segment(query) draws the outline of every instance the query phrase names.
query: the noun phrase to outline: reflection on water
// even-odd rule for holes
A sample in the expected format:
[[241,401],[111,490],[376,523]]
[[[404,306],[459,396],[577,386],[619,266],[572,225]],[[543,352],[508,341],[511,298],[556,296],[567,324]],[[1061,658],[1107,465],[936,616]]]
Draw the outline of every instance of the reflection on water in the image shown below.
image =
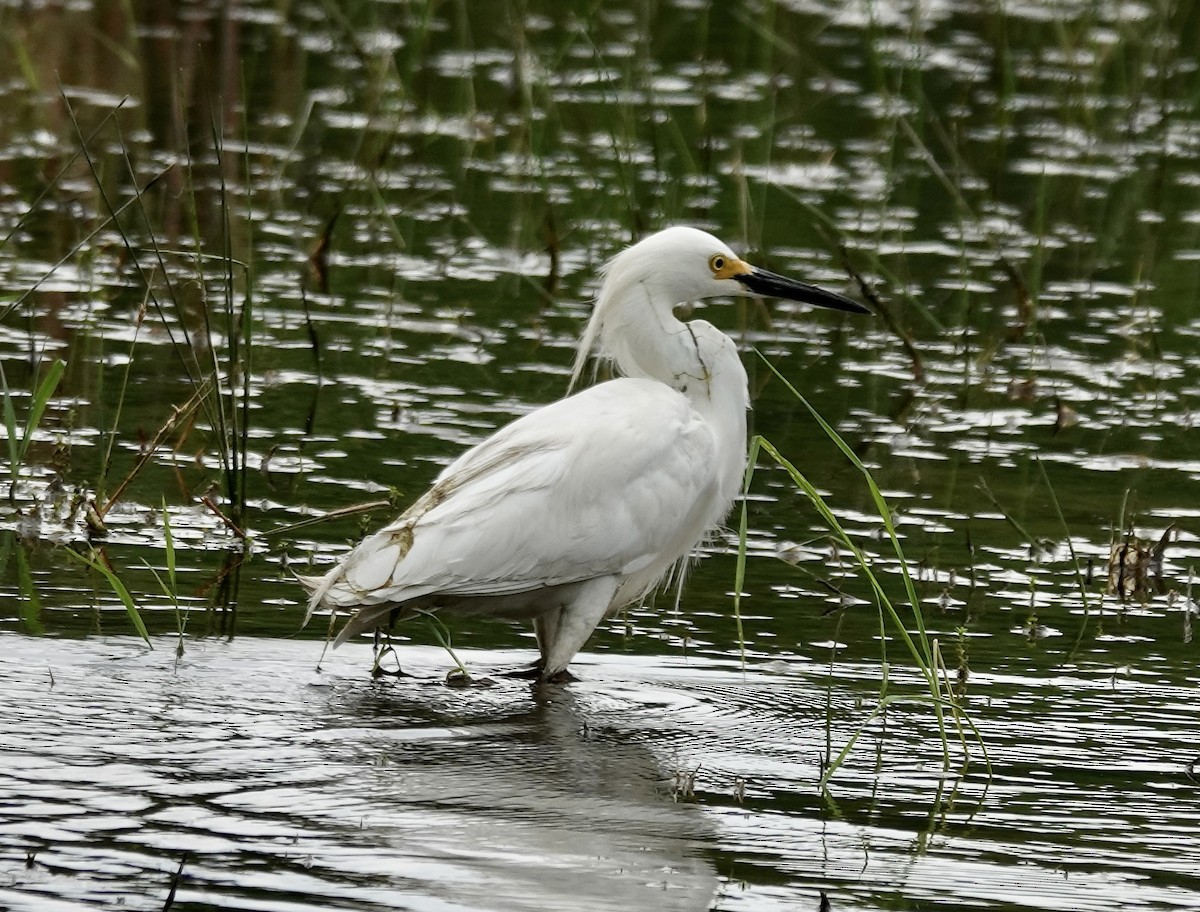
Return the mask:
[[[816,908],[820,890],[840,909],[869,909],[904,902],[973,908],[1188,909],[1200,902],[1194,878],[1198,830],[1185,765],[1197,758],[1188,734],[1200,723],[1200,711],[1185,688],[1126,677],[1111,679],[1084,672],[1016,681],[990,676],[976,682],[980,721],[995,774],[942,779],[930,764],[932,725],[925,712],[898,708],[852,759],[833,799],[815,794],[828,716],[836,739],[844,738],[875,669],[847,667],[829,692],[811,666],[746,675],[715,663],[583,662],[583,682],[542,692],[502,677],[491,688],[445,688],[436,672],[445,659],[428,649],[404,651],[418,677],[369,683],[356,648],[316,671],[319,644],[247,638],[195,648],[176,669],[165,648],[149,654],[135,640],[36,641],[7,636],[1,645],[23,656],[0,664],[0,704],[7,738],[0,762],[0,904],[7,908],[161,908],[179,860],[185,859],[174,908],[657,909]],[[512,663],[510,654],[469,653],[473,664]],[[1136,799],[1113,801],[1133,781],[1140,784]]]
[[427,908],[527,909],[570,908],[707,909],[716,890],[716,873],[704,852],[712,830],[696,804],[672,802],[651,748],[611,730],[613,720],[663,708],[635,694],[555,690],[539,696],[516,682],[468,692],[408,681],[371,685],[344,661],[315,672],[316,644],[242,640],[195,650],[175,669],[166,648],[150,655],[132,641],[41,642],[17,663],[5,661],[0,696],[6,722],[0,807],[0,906],[33,910],[56,895],[88,908],[160,908],[178,861],[187,854],[175,907],[269,908]]
[[[0,60],[0,356],[18,426],[51,358],[68,366],[22,461],[0,470],[0,906],[160,906],[185,850],[177,907],[523,908],[664,908],[818,908],[822,889],[836,908],[1197,908],[1191,782],[1200,439],[1194,435],[1200,286],[1200,73],[1191,50],[1197,3],[958,3],[595,4],[589,13],[515,3],[83,3],[0,7],[12,51]],[[673,611],[673,593],[616,618],[590,643],[585,682],[536,700],[514,682],[459,693],[436,686],[448,660],[403,642],[422,679],[370,684],[363,648],[340,651],[321,675],[296,629],[303,609],[292,573],[321,569],[395,507],[272,536],[271,531],[362,500],[408,501],[454,456],[504,422],[560,395],[600,263],[638,233],[673,221],[707,226],[764,265],[857,294],[860,276],[892,318],[851,324],[789,304],[706,306],[703,315],[776,363],[857,448],[892,504],[926,617],[993,755],[995,777],[985,789],[978,755],[966,780],[943,780],[927,712],[895,704],[836,779],[833,804],[814,794],[822,763],[869,714],[886,659],[893,688],[910,693],[895,643],[882,643],[872,594],[786,476],[764,465],[754,479],[742,627],[730,617],[733,536],[718,536]],[[811,477],[896,592],[900,575],[861,480],[748,350],[756,428]],[[1127,602],[1105,591],[1113,542],[1162,539],[1161,590],[1137,586]],[[148,656],[130,642],[126,609],[107,584],[64,553],[91,540],[133,593],[160,648]],[[528,631],[483,623],[452,632],[471,663],[526,659]],[[164,502],[178,561],[172,593],[148,569],[167,572]],[[98,535],[86,507],[118,493]],[[188,631],[178,673],[170,633]]]

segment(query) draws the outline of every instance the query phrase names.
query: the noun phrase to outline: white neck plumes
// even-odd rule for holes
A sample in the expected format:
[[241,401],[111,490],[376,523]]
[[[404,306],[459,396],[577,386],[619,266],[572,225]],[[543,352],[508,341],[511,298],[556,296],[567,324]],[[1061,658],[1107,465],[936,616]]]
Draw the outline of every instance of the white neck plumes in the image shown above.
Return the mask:
[[671,228],[652,236],[617,255],[609,264],[590,320],[579,347],[572,375],[572,387],[578,380],[591,353],[611,361],[622,376],[664,383],[683,395],[712,428],[718,452],[716,473],[724,510],[737,491],[744,468],[746,439],[747,377],[733,341],[703,319],[683,323],[674,314],[674,308],[683,303],[716,295],[738,293],[736,283],[715,279],[709,263],[714,256],[734,259],[734,255],[717,238],[692,228]]
[[720,294],[734,293],[737,289],[714,279],[706,262],[711,255],[734,256],[717,238],[692,228],[678,227],[664,230],[621,252],[609,264],[589,323],[580,343],[572,375],[572,388],[578,381],[590,354],[612,361],[621,375],[656,380],[681,391],[695,381],[708,379],[712,372],[695,331],[702,321],[686,324],[674,316],[674,308],[683,303]]

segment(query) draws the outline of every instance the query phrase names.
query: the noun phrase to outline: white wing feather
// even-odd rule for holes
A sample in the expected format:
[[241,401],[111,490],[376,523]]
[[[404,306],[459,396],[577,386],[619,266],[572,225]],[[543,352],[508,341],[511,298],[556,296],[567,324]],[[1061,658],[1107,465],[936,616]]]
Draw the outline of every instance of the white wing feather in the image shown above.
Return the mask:
[[400,603],[432,594],[460,597],[512,595],[609,575],[650,575],[649,585],[723,516],[729,506],[719,494],[713,433],[684,396],[657,381],[619,378],[527,414],[468,451],[441,473],[431,490],[392,523],[366,539],[314,586],[308,614],[323,602],[346,608]]

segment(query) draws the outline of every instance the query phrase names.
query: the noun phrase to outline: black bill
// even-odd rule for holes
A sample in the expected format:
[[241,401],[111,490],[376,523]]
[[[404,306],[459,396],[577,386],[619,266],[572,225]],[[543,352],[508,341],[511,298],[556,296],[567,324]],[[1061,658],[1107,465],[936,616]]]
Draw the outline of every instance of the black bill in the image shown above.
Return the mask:
[[752,268],[751,272],[734,276],[747,290],[757,295],[792,300],[830,309],[851,313],[866,314],[872,313],[867,307],[842,295],[827,290],[758,268]]

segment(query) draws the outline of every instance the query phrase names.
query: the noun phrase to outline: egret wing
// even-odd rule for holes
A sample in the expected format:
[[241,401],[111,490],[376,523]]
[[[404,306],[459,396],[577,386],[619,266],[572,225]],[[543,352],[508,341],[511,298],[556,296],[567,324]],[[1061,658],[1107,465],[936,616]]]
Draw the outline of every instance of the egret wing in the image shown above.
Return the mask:
[[434,593],[462,597],[511,595],[608,575],[659,574],[718,520],[726,505],[715,505],[714,444],[709,426],[696,415],[686,398],[660,383],[624,378],[605,383],[519,418],[447,467],[427,493],[394,522],[365,540],[323,581],[314,596],[314,606],[323,597],[340,606],[395,603]]

